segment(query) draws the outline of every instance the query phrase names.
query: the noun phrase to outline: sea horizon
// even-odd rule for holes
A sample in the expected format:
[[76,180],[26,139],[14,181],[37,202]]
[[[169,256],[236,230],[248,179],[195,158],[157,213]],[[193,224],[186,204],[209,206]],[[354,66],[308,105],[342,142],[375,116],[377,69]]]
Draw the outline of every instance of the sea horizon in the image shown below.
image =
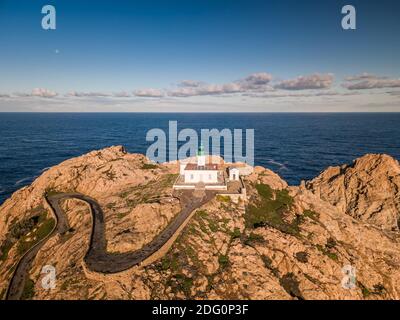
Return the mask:
[[278,174],[291,185],[299,185],[301,181],[311,179],[330,166],[342,165],[368,153],[384,153],[400,159],[400,149],[396,144],[400,137],[400,130],[397,125],[400,121],[400,113],[251,113],[159,113],[147,112],[123,113],[119,112],[73,113],[38,112],[2,113],[0,120],[0,131],[4,134],[0,144],[0,203],[4,202],[13,192],[31,183],[46,169],[72,157],[114,145],[123,145],[129,153],[145,153],[151,143],[146,141],[146,133],[153,128],[160,128],[168,132],[168,121],[177,121],[178,129],[191,128],[197,131],[204,129],[255,129],[255,148],[254,163],[270,169]]

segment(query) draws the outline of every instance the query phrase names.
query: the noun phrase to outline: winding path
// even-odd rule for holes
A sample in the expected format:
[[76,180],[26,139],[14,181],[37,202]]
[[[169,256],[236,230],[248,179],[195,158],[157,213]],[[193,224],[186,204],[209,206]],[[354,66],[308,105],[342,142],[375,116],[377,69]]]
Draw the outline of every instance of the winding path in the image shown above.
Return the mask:
[[182,209],[174,218],[163,231],[156,236],[153,240],[138,250],[124,253],[110,253],[106,251],[105,225],[104,214],[99,204],[94,199],[79,193],[62,193],[45,197],[57,219],[55,228],[48,236],[31,249],[21,258],[16,267],[8,288],[6,298],[8,300],[17,300],[21,298],[26,280],[33,260],[40,249],[47,241],[51,237],[58,233],[63,234],[69,230],[69,225],[67,216],[60,206],[60,201],[68,199],[76,199],[84,201],[90,206],[90,210],[92,214],[92,230],[89,247],[84,259],[89,270],[102,273],[115,273],[123,271],[141,263],[162,248],[168,241],[174,235],[190,216],[195,209],[206,203],[214,197],[216,193],[212,191],[205,191],[202,197],[195,197],[192,191],[181,191],[178,197],[183,205]]

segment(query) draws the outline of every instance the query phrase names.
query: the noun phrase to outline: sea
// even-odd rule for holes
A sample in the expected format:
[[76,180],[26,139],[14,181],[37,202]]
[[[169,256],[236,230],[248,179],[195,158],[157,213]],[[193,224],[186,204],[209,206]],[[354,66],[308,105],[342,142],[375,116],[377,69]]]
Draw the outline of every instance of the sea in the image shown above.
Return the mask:
[[311,179],[328,167],[347,163],[367,153],[386,153],[400,160],[400,113],[175,113],[0,113],[0,204],[18,189],[29,184],[47,169],[67,159],[81,155],[90,151],[114,145],[122,145],[131,153],[145,153],[151,142],[146,141],[146,135],[150,129],[159,128],[168,132],[169,121],[177,121],[178,131],[187,128],[193,129],[200,133],[200,129],[254,129],[254,164],[269,168],[277,173],[291,185],[297,185],[303,180]]

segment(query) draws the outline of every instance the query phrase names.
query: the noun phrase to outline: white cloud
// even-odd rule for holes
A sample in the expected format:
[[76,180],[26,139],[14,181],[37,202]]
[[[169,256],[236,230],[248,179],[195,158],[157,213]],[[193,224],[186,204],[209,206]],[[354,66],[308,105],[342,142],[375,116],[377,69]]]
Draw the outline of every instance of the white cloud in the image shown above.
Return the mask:
[[300,76],[294,79],[284,80],[273,86],[277,89],[290,90],[297,90],[320,89],[327,89],[331,87],[334,79],[333,74],[321,74],[315,73],[315,74],[304,76]]
[[388,77],[379,76],[365,72],[364,73],[357,75],[349,76],[344,79],[347,81],[357,81],[368,80],[381,79],[385,79]]
[[146,97],[159,98],[164,96],[164,92],[162,90],[153,88],[145,88],[147,89],[142,89],[136,90],[133,92],[135,96],[142,97]]
[[35,88],[34,90],[33,88],[31,95],[34,96],[39,97],[43,97],[50,98],[55,97],[59,94],[55,92],[48,89],[42,88]]
[[195,80],[184,80],[180,82],[179,81],[178,86],[183,87],[198,87],[204,84],[203,82]]
[[131,97],[131,94],[125,91],[119,91],[121,92],[116,92],[112,95],[115,97],[116,97],[122,98]]
[[391,79],[387,77],[383,76],[379,76],[373,75],[367,73],[363,73],[362,75],[346,77],[348,78],[344,79],[348,82],[343,83],[342,86],[350,90],[378,89],[385,88],[400,88],[400,79]]
[[185,80],[179,83],[177,88],[173,89],[168,92],[168,95],[175,97],[188,97],[195,96],[214,95],[218,95],[256,91],[267,91],[272,89],[268,84],[272,80],[272,76],[267,73],[254,73],[243,79],[236,81],[223,84],[208,84],[204,82],[196,80]]
[[83,92],[71,91],[66,94],[67,97],[107,97],[112,96],[108,93],[102,92]]

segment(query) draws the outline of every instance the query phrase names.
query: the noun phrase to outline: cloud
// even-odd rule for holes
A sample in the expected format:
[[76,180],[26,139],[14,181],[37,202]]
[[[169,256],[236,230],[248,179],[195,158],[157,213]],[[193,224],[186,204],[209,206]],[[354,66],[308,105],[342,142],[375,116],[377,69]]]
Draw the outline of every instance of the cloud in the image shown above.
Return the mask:
[[244,79],[238,81],[238,82],[244,90],[260,90],[270,89],[270,87],[268,86],[272,79],[272,75],[267,73],[255,73],[250,75]]
[[254,73],[243,79],[232,82],[221,84],[208,84],[204,82],[196,80],[186,80],[182,81],[178,84],[178,88],[173,89],[168,92],[168,96],[179,97],[204,96],[207,95],[218,95],[247,92],[256,91],[267,91],[272,89],[268,84],[272,79],[271,75],[267,73]]
[[125,91],[119,91],[121,92],[117,92],[113,93],[114,98],[115,97],[122,98],[131,97],[131,94]]
[[349,76],[344,79],[347,81],[355,81],[370,80],[383,79],[387,79],[387,77],[379,76],[365,72],[364,73],[357,75]]
[[108,93],[102,92],[84,92],[70,91],[64,96],[71,97],[107,97],[112,96]]
[[351,92],[326,91],[326,90],[321,91],[317,91],[313,90],[315,91],[307,91],[300,93],[295,93],[288,91],[277,91],[265,94],[256,94],[258,93],[245,94],[244,96],[252,97],[257,98],[294,98],[292,97],[299,98],[317,97],[334,96],[346,96],[355,95],[359,93],[357,91]]
[[55,97],[59,94],[55,92],[47,89],[41,88],[35,88],[34,90],[33,88],[31,95],[37,97],[43,97],[50,98]]
[[241,88],[240,84],[236,83],[221,84],[223,85],[215,84],[203,84],[197,87],[180,87],[169,91],[168,94],[169,96],[178,97],[203,96],[208,95],[218,95],[225,94],[242,92],[243,89]]
[[159,89],[151,88],[145,88],[147,89],[142,89],[136,90],[133,92],[135,96],[142,97],[146,97],[159,98],[164,96],[165,95],[163,91]]
[[180,87],[199,87],[204,84],[203,82],[195,80],[184,80],[178,83],[179,88]]
[[48,89],[42,88],[35,88],[30,92],[32,93],[21,92],[17,92],[13,94],[14,96],[21,97],[34,97],[53,98],[59,95],[58,94],[58,93],[54,91]]
[[346,82],[341,85],[350,90],[378,89],[385,88],[400,88],[400,79],[391,79],[387,77],[381,76],[372,75],[365,73],[358,76],[351,76],[346,78]]
[[294,79],[284,80],[280,82],[274,86],[275,89],[292,90],[297,90],[320,89],[326,89],[331,87],[333,82],[333,78],[334,78],[332,74],[316,74],[309,75],[305,76],[300,76]]

